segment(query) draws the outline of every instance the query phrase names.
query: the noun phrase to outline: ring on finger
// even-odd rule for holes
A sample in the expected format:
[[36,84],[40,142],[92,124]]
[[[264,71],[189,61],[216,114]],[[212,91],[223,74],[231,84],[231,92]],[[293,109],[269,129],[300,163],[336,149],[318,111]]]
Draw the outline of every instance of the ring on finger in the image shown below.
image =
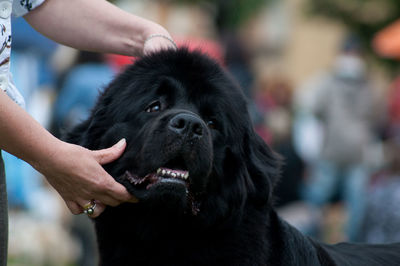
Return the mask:
[[90,200],[88,203],[83,206],[84,212],[86,214],[89,216],[91,216],[93,214],[96,207],[96,203],[95,200]]

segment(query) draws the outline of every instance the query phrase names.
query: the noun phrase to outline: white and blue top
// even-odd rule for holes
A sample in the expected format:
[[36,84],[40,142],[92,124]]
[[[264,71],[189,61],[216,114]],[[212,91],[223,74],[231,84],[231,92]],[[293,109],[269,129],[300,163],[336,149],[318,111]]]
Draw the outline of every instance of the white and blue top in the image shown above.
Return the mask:
[[11,31],[11,15],[18,17],[27,14],[27,13],[43,3],[46,0],[0,0],[0,89],[6,92],[8,96],[21,106],[24,107],[24,100],[22,96],[15,86],[12,80],[12,76],[10,72],[10,64],[11,44],[12,40]]

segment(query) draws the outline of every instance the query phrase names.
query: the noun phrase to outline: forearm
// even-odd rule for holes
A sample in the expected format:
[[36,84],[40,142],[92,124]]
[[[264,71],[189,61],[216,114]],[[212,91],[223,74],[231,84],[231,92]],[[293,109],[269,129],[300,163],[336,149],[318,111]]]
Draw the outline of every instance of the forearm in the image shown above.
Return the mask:
[[4,92],[0,90],[0,148],[26,161],[36,168],[40,167],[40,162],[47,160],[44,158],[51,158],[57,148],[60,148],[61,141],[54,137],[27,113],[10,99]]
[[96,151],[91,151],[80,146],[67,143],[57,139],[53,136],[20,107],[16,104],[0,89],[0,149],[3,149],[29,163],[46,177],[49,182],[59,193],[72,213],[77,214],[83,212],[82,208],[89,200],[94,199],[99,200],[99,206],[96,212],[92,217],[98,216],[105,208],[104,204],[115,206],[122,202],[130,201],[137,202],[137,199],[131,196],[122,185],[116,182],[101,166],[118,158],[124,150],[126,143],[122,141],[110,148]]
[[169,35],[167,31],[157,24],[124,11],[104,0],[47,0],[40,6],[26,15],[25,18],[34,28],[44,35],[55,41],[78,49],[91,51],[115,53],[127,55],[141,55],[144,43],[147,37],[152,34],[160,34]]

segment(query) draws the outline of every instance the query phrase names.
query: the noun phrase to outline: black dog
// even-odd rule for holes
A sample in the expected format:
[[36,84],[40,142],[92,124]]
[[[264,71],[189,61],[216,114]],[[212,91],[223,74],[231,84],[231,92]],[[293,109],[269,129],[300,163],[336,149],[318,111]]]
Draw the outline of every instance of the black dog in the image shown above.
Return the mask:
[[102,94],[89,119],[69,133],[67,140],[91,149],[98,149],[109,147],[124,136],[129,144],[121,158],[105,167],[108,172],[141,201],[135,205],[126,203],[114,208],[109,207],[95,222],[102,265],[117,266],[140,265],[252,265],[275,265],[279,266],[302,265],[354,265],[358,266],[373,265],[381,266],[400,265],[400,244],[386,245],[360,245],[350,244],[324,245],[304,236],[277,216],[272,206],[272,191],[279,172],[279,162],[275,155],[255,133],[250,122],[245,99],[240,90],[225,71],[214,61],[199,53],[181,49],[177,51],[165,51],[142,58],[115,79]]

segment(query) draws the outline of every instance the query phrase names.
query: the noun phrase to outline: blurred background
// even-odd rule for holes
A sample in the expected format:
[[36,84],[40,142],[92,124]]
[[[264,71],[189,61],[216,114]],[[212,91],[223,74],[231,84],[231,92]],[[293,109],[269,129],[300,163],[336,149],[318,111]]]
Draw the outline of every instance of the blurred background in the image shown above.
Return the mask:
[[[156,21],[168,29],[178,44],[200,49],[216,59],[235,76],[250,100],[249,110],[256,130],[264,140],[283,156],[285,162],[280,183],[276,187],[276,205],[280,215],[304,233],[330,243],[345,241],[377,243],[400,241],[400,149],[400,3],[395,0],[136,0],[111,1],[129,12]],[[13,20],[12,74],[17,86],[25,96],[28,112],[57,137],[86,117],[98,94],[116,74],[134,58],[84,52],[57,45],[35,32],[23,19]],[[97,266],[96,244],[91,223],[87,216],[72,216],[60,198],[39,174],[28,165],[12,156],[4,153],[10,209],[9,266]]]

